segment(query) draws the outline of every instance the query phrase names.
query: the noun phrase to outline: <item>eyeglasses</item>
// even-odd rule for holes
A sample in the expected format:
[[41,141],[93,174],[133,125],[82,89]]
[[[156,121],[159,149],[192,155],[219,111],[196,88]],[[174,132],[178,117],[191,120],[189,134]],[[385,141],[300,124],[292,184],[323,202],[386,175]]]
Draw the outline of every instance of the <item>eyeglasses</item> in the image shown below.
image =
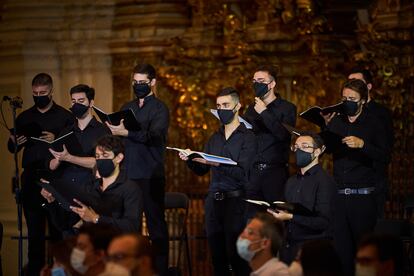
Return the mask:
[[291,145],[291,151],[296,152],[297,149],[303,150],[305,151],[309,149],[318,149],[312,145],[306,144],[297,145],[295,144],[296,145]]
[[115,254],[109,255],[105,257],[105,260],[108,262],[119,262],[127,258],[135,258],[136,256],[132,254],[121,253],[117,253]]
[[132,81],[132,85],[141,84],[145,84],[149,85],[151,82],[151,80],[145,81],[147,80],[142,80],[138,81],[134,80]]

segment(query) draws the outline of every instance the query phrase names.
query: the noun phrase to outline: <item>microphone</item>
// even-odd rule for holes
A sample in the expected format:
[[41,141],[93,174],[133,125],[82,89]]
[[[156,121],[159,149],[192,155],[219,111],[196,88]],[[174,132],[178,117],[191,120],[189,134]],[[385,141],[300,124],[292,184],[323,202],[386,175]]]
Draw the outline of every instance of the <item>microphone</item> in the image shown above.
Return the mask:
[[23,101],[21,97],[17,96],[15,97],[3,96],[3,101],[9,101],[10,105],[15,108],[22,108]]

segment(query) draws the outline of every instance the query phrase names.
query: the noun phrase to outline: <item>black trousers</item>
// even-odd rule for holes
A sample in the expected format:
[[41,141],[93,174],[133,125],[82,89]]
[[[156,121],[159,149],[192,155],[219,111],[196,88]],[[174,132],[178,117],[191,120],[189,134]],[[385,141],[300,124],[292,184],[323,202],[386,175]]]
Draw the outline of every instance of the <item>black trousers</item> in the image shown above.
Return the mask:
[[140,179],[134,180],[140,187],[142,189],[144,202],[144,211],[148,228],[149,236],[155,249],[156,259],[156,267],[160,276],[166,275],[168,267],[168,253],[169,249],[168,230],[165,218],[164,208],[165,192],[165,178],[155,178],[151,179]]
[[35,171],[25,170],[22,174],[21,181],[22,179],[22,200],[23,210],[26,221],[28,237],[28,256],[27,275],[34,276],[39,275],[40,271],[45,264],[45,248],[46,226],[46,221],[48,226],[49,235],[51,242],[61,239],[61,234],[54,226],[51,221],[51,218],[48,211],[41,206],[45,201],[40,193],[41,188],[34,182],[39,179],[37,174]]
[[334,244],[343,265],[344,275],[354,275],[354,262],[357,244],[364,235],[373,231],[377,220],[376,203],[374,194],[364,195],[342,195],[336,194],[333,199]]
[[207,237],[213,263],[214,275],[221,276],[231,275],[229,268],[230,265],[235,275],[249,275],[250,269],[247,262],[240,258],[237,252],[236,244],[238,237],[245,227],[244,216],[246,203],[241,197],[229,198],[222,200],[215,200],[211,194],[206,197],[205,206],[205,221]]
[[[279,201],[284,200],[284,195],[285,185],[288,178],[288,171],[287,167],[278,166],[280,167],[271,167],[267,169],[261,170],[254,168],[251,169],[249,182],[246,193],[247,198],[252,199],[261,200],[269,202]],[[246,212],[246,219],[250,219],[258,212],[263,211],[263,209],[253,204],[248,204]]]

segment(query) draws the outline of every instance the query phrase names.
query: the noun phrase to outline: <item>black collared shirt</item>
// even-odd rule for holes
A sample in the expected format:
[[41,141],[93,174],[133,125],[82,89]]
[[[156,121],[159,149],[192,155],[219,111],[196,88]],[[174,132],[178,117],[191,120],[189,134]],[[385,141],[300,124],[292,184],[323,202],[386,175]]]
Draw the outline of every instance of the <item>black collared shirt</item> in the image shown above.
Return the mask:
[[[111,134],[109,128],[105,125],[97,121],[95,117],[92,118],[87,125],[82,131],[78,125],[78,121],[62,130],[59,136],[61,136],[72,131],[73,131],[82,149],[83,153],[77,156],[84,157],[95,157],[95,146],[98,139],[105,135]],[[94,178],[91,169],[80,166],[67,162],[62,162],[58,169],[60,177],[76,183],[81,182],[87,181]],[[74,154],[69,147],[67,147],[68,152]],[[49,161],[53,159],[53,155],[50,154]]]
[[370,100],[365,106],[366,109],[383,124],[386,132],[387,139],[387,143],[388,143],[387,147],[391,149],[393,148],[394,140],[394,134],[393,123],[392,119],[391,112],[389,109],[375,101],[376,100]]
[[108,224],[113,226],[124,232],[139,232],[143,209],[143,196],[140,187],[134,182],[128,179],[125,172],[121,170],[121,172],[115,182],[111,184],[103,192],[101,188],[101,180],[99,179],[95,180],[93,185],[86,186],[90,189],[88,192],[93,198],[97,198],[98,206],[91,206],[96,213],[100,215],[99,224]]
[[375,117],[364,109],[355,122],[351,123],[345,115],[336,115],[327,126],[327,130],[340,136],[340,137],[353,136],[360,138],[364,141],[363,147],[354,149],[347,146],[339,141],[332,141],[328,139],[326,143],[328,151],[333,153],[333,168],[334,177],[339,189],[348,188],[357,188],[372,187],[384,173],[379,171],[374,164],[375,162],[385,163],[389,162],[390,154],[390,150],[387,146],[387,136],[386,131],[382,123]]
[[[101,188],[101,179],[97,179],[89,182],[85,185],[77,186],[78,191],[82,194],[83,198],[89,199],[89,203],[83,202],[94,210],[99,216],[99,224],[111,225],[125,233],[134,232],[139,232],[142,217],[143,207],[143,196],[140,187],[130,180],[126,178],[126,174],[122,169],[115,182],[110,185],[103,192]],[[45,206],[51,214],[54,224],[62,231],[71,230],[74,224],[80,220],[79,216],[73,212],[69,212],[62,208],[56,200]]]
[[314,216],[309,216],[293,215],[293,219],[287,222],[288,240],[301,241],[311,239],[316,239],[329,238],[331,235],[332,216],[331,211],[331,199],[336,187],[334,180],[318,163],[303,174],[298,174],[294,175],[289,178],[286,184],[285,195],[287,202],[294,203],[299,203],[314,213]]
[[209,189],[210,192],[244,190],[247,183],[249,169],[254,156],[256,152],[256,145],[255,138],[252,132],[246,129],[245,124],[241,124],[233,132],[227,140],[225,138],[224,127],[221,128],[211,136],[205,147],[204,152],[215,155],[229,158],[237,162],[237,165],[230,165],[210,166],[195,162],[189,160],[187,163],[190,169],[199,175],[205,175],[211,168],[211,177]]
[[283,99],[278,95],[276,99],[267,105],[267,109],[260,114],[255,111],[254,105],[250,105],[244,115],[244,117],[253,127],[253,131],[256,137],[258,148],[254,163],[262,163],[283,165],[288,163],[290,142],[291,142],[291,135],[281,123],[285,123],[291,126],[295,126],[296,122],[296,106],[293,104]]
[[[47,131],[53,133],[57,139],[62,129],[73,124],[74,120],[72,113],[60,106],[54,103],[48,111],[42,113],[34,106],[22,112],[16,119],[17,131],[32,123],[36,123],[43,131]],[[24,147],[22,167],[26,169],[47,169],[46,162],[49,155],[48,146],[46,143],[35,143],[29,139],[23,146],[22,146],[17,149],[20,150]],[[14,152],[14,144],[9,139],[8,148],[10,152]]]
[[169,114],[168,107],[160,100],[153,95],[145,97],[143,106],[139,108],[138,100],[134,100],[124,105],[121,110],[132,109],[136,117],[141,129],[137,131],[129,131],[128,137],[125,138],[125,162],[128,178],[133,179],[150,179],[164,176],[164,156],[169,124]]

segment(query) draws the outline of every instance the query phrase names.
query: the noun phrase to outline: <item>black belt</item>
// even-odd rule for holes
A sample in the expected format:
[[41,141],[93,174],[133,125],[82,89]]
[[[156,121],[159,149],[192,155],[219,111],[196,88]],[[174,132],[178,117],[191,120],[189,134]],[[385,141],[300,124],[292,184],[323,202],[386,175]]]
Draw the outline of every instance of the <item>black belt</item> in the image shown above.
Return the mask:
[[338,194],[342,194],[347,195],[356,194],[365,195],[370,194],[375,191],[375,187],[369,187],[365,188],[354,188],[356,189],[351,188],[347,188],[338,190]]
[[260,171],[269,169],[274,168],[284,168],[288,165],[284,163],[254,163],[253,166],[256,169]]
[[213,196],[214,200],[220,201],[225,199],[227,198],[231,198],[244,196],[244,191],[242,190],[234,190],[236,191],[222,192],[211,192],[212,196]]

